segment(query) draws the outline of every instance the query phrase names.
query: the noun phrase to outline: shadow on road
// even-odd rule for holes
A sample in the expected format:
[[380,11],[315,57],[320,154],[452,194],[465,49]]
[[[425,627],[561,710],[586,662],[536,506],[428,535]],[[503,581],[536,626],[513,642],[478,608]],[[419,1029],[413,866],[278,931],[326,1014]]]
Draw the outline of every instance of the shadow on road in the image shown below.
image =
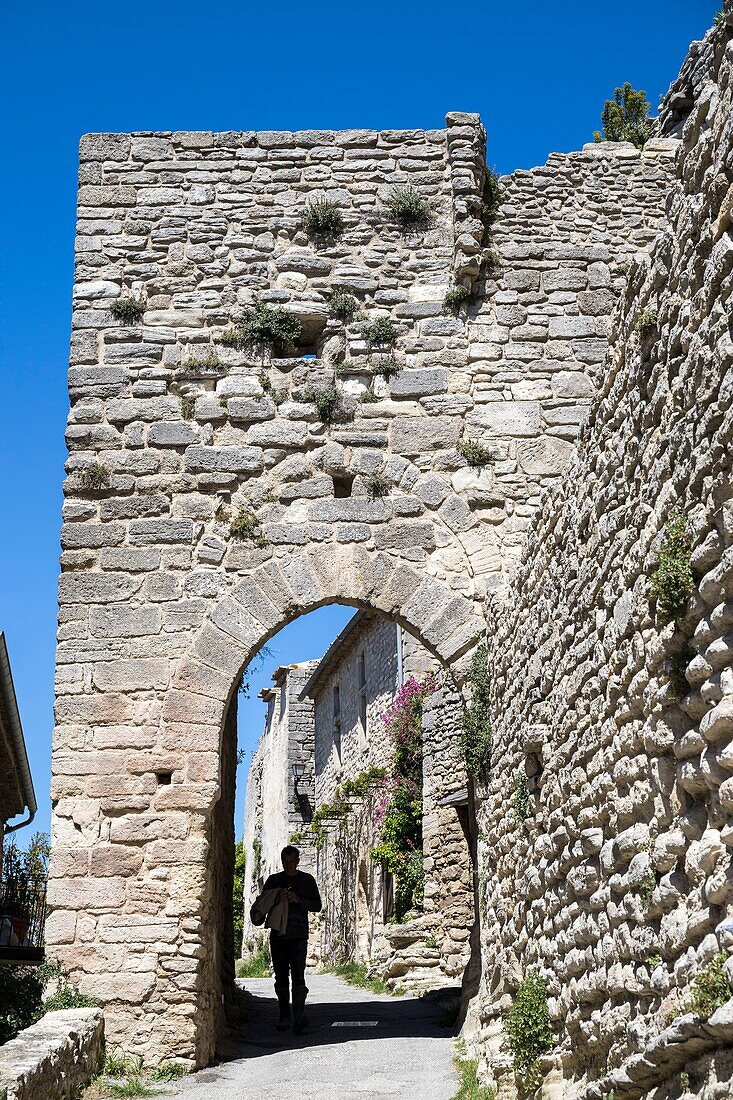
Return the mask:
[[299,1036],[274,1030],[279,1015],[275,996],[267,996],[261,989],[253,991],[247,1020],[220,1045],[219,1062],[248,1058],[296,1047],[321,1047],[357,1041],[391,1038],[446,1038],[455,1033],[455,1027],[444,1006],[434,1000],[408,997],[384,999],[374,996],[360,1000],[352,999],[309,1002],[307,1006],[308,1026],[304,1034]]

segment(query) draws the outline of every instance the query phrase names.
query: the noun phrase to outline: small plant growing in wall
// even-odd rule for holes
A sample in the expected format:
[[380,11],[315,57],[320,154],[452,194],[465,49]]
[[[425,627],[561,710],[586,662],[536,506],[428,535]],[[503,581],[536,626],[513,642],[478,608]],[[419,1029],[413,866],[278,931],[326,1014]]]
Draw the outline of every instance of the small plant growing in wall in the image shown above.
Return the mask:
[[504,1027],[506,1034],[506,1045],[513,1058],[514,1069],[528,1092],[533,1093],[538,1090],[542,1082],[539,1060],[542,1055],[551,1049],[554,1039],[549,1012],[547,984],[533,967],[528,972],[518,990],[513,1004],[504,1017]]
[[345,324],[351,322],[357,313],[358,305],[356,298],[351,294],[345,291],[337,290],[332,295],[329,302],[329,315]]
[[472,778],[485,782],[488,776],[491,754],[491,728],[490,724],[488,660],[486,643],[481,643],[474,652],[469,669],[467,680],[471,695],[470,701],[464,710],[462,718],[462,741],[467,774]]
[[514,774],[513,782],[514,786],[511,807],[514,818],[518,823],[526,820],[532,816],[531,800],[528,783],[527,776],[521,769],[517,769]]
[[312,236],[321,236],[340,237],[344,230],[343,216],[337,206],[327,198],[309,203],[306,207],[303,217],[304,228]]
[[627,82],[615,89],[613,100],[606,100],[602,114],[603,131],[594,133],[594,141],[630,142],[641,149],[651,134],[650,105],[644,91],[636,90]]
[[230,529],[231,537],[238,541],[251,542],[260,548],[266,545],[266,541],[260,530],[260,524],[256,516],[245,508],[240,508],[236,516],[231,520]]
[[100,491],[109,484],[110,476],[109,470],[103,464],[94,462],[79,472],[79,479],[82,490],[87,491]]
[[449,288],[444,298],[444,308],[458,312],[463,305],[472,299],[472,294],[469,288],[459,284]]
[[488,464],[494,456],[492,451],[479,442],[471,439],[464,439],[458,442],[457,448],[458,452],[466,461],[469,466],[476,467],[482,467]]
[[380,400],[377,394],[371,389],[365,389],[360,396],[360,400],[362,404],[369,404],[376,403]]
[[404,229],[419,227],[428,223],[431,215],[430,205],[417,189],[411,186],[394,187],[386,201],[387,209],[392,219]]
[[657,876],[651,868],[644,876],[639,885],[638,892],[641,903],[644,909],[648,909],[652,903],[654,891],[657,885]]
[[195,398],[191,395],[184,395],[181,399],[181,415],[184,420],[192,420],[194,415],[195,407]]
[[726,952],[719,952],[714,959],[703,968],[693,981],[691,993],[687,1008],[704,1019],[708,1019],[715,1010],[727,1002],[733,995],[725,970],[725,966],[728,956]]
[[400,367],[394,356],[379,356],[373,363],[373,367],[374,373],[382,377],[387,382],[399,372]]
[[331,425],[336,417],[340,406],[340,394],[335,386],[311,386],[306,389],[304,396],[305,401],[315,404],[319,419],[327,426]]
[[110,311],[115,319],[127,325],[133,325],[140,321],[144,314],[147,305],[147,301],[144,295],[137,296],[132,293],[121,296],[113,301],[110,307]]
[[497,216],[502,198],[502,193],[497,174],[491,169],[487,169],[483,188],[480,215],[484,228],[484,232],[486,237]]
[[658,322],[658,312],[654,309],[645,309],[639,316],[636,321],[634,327],[635,332],[643,339],[647,337],[656,329]]
[[364,334],[370,350],[379,349],[389,349],[394,347],[396,342],[397,336],[394,324],[390,318],[386,317],[378,317],[366,327]]
[[373,500],[387,496],[391,488],[391,484],[389,480],[381,474],[374,474],[366,477],[365,482],[369,499]]
[[680,510],[674,510],[669,516],[665,525],[665,538],[658,555],[657,565],[651,576],[651,594],[656,601],[657,611],[664,620],[672,621],[682,613],[693,591],[694,585],[691,563],[691,550],[685,515]]
[[253,351],[262,354],[269,351],[273,355],[282,356],[293,350],[300,340],[302,328],[299,319],[291,313],[279,307],[271,306],[258,299],[252,307],[244,311],[242,319],[233,327],[222,334],[221,343],[237,350]]

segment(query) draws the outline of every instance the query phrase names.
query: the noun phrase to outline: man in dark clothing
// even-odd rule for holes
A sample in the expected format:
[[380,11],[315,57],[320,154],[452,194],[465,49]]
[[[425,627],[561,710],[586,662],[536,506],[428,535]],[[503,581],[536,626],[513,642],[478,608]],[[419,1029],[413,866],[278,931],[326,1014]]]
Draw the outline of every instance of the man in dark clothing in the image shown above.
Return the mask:
[[269,876],[264,885],[262,895],[273,889],[278,891],[276,901],[288,901],[288,915],[285,933],[279,933],[271,928],[270,945],[279,1009],[278,1030],[287,1030],[290,1024],[290,975],[292,978],[293,1032],[301,1035],[307,1022],[304,1010],[308,990],[305,984],[305,973],[309,928],[308,912],[320,912],[322,904],[317,884],[312,875],[298,870],[300,854],[296,847],[288,845],[281,852],[283,871]]

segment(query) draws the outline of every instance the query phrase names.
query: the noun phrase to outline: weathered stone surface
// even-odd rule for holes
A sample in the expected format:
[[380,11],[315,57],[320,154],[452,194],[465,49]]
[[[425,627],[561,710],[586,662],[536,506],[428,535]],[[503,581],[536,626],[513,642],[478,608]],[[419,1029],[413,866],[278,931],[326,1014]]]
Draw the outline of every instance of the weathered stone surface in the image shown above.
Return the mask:
[[0,1052],[0,1088],[9,1100],[66,1100],[85,1088],[101,1069],[104,1062],[104,1023],[101,1010],[97,1008],[77,1008],[47,1013],[37,1023],[21,1031],[16,1038],[4,1044]]

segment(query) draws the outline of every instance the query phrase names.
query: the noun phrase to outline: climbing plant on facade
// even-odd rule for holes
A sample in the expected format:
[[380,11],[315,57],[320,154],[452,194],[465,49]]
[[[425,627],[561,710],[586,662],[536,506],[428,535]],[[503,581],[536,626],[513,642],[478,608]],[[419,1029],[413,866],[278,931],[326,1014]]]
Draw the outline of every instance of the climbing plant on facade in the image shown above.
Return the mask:
[[462,740],[467,774],[472,778],[482,781],[486,780],[490,763],[491,743],[491,734],[489,712],[489,683],[487,649],[486,644],[482,643],[477,648],[472,658],[468,675],[471,699],[463,714],[462,721]]
[[395,915],[398,921],[404,920],[411,908],[422,906],[424,888],[422,818],[422,759],[423,737],[422,719],[424,702],[435,689],[435,680],[431,674],[422,682],[413,677],[408,678],[381,719],[385,735],[393,745],[392,770],[383,787],[375,816],[380,829],[379,842],[370,852],[370,857],[396,876]]

